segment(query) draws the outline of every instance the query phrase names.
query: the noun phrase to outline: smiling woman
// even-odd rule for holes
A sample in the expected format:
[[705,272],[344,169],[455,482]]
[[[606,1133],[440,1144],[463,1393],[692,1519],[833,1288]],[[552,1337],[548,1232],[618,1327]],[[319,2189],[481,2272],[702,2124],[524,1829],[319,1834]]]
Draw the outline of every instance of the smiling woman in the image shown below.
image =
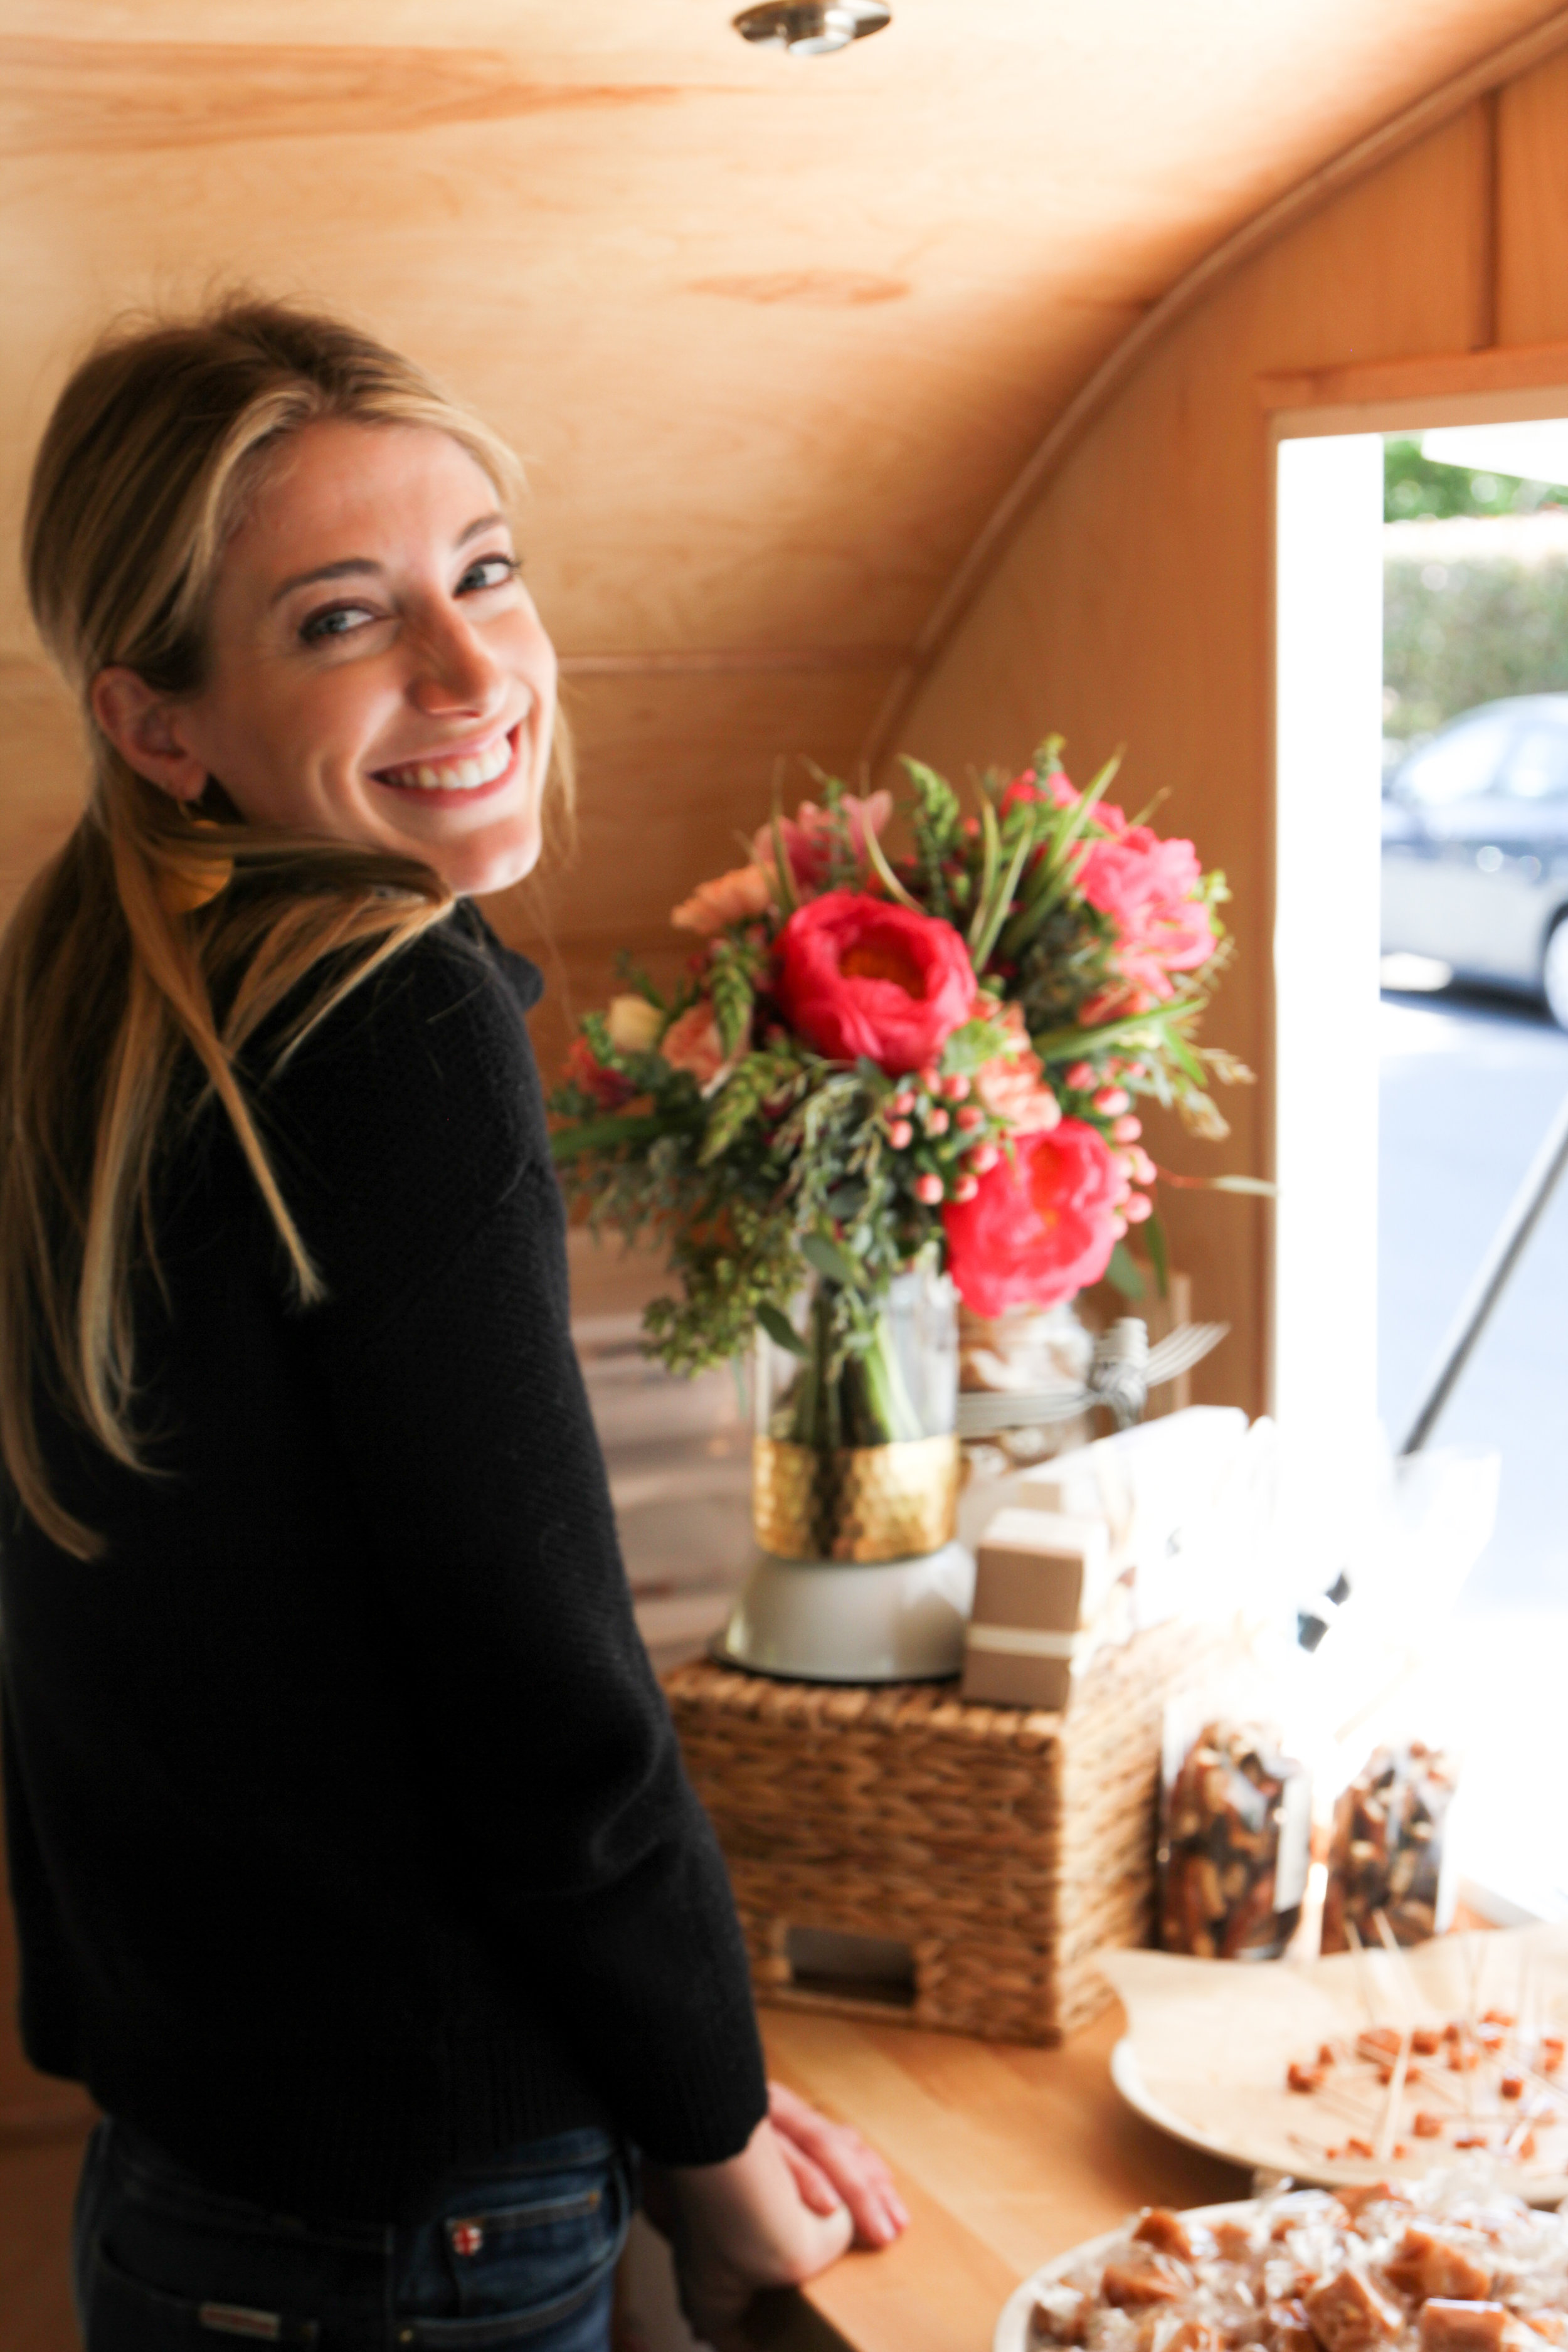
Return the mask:
[[[468,450],[428,425],[365,424],[339,416],[305,425],[257,485],[229,538],[213,596],[209,670],[195,694],[162,696],[128,665],[108,666],[92,681],[93,715],[127,762],[182,804],[200,803],[213,776],[247,823],[299,829],[428,860],[454,891],[497,891],[526,875],[539,856],[541,805],[554,721],[556,656],[524,587],[495,486]],[[295,570],[301,551],[321,558]]]
[[[432,427],[332,417],[305,425],[257,485],[227,541],[212,603],[210,664],[195,694],[162,696],[128,664],[107,666],[93,680],[90,701],[100,727],[132,768],[193,808],[219,776],[226,798],[248,823],[299,829],[427,859],[454,890],[500,890],[527,873],[539,856],[541,804],[554,720],[556,656],[524,587],[494,485],[468,449]],[[302,550],[321,558],[293,570]]]
[[405,361],[336,322],[254,303],[112,340],[68,383],[44,439],[27,510],[27,575],[39,627],[84,698],[93,756],[88,810],[21,906],[0,951],[0,1601],[8,1848],[23,1953],[23,2033],[36,2066],[87,2084],[103,2110],[78,2206],[76,2290],[88,2352],[165,2347],[212,2330],[281,2341],[597,2352],[641,2151],[699,2323],[721,2343],[754,2287],[808,2276],[850,2240],[884,2242],[902,2222],[884,2167],[763,2080],[744,1956],[724,1873],[634,1625],[605,1481],[570,1341],[562,1216],[524,1018],[541,983],[468,903],[535,865],[552,753],[556,657],[521,580],[506,513],[508,453]]

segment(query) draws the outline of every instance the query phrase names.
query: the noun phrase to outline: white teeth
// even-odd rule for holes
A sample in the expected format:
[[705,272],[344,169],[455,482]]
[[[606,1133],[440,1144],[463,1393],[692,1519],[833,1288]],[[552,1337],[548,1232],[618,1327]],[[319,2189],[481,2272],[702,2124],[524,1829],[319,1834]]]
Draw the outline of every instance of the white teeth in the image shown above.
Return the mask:
[[382,771],[384,780],[396,785],[435,791],[468,791],[476,789],[500,776],[512,761],[512,748],[510,737],[504,737],[486,751],[441,765],[423,762],[414,766]]

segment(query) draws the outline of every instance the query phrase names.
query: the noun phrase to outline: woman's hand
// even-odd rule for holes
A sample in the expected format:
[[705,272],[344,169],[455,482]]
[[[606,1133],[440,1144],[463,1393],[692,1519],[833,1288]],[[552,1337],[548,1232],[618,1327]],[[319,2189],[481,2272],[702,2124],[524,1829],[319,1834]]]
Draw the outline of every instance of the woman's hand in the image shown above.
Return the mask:
[[645,2169],[645,2206],[650,2219],[671,2241],[683,2306],[696,2333],[721,2351],[737,2343],[736,2327],[753,2294],[765,2288],[801,2284],[831,2264],[858,2234],[869,2244],[887,2244],[907,2220],[884,2166],[853,2133],[833,2125],[776,2084],[771,2088],[773,2117],[761,2123],[742,2154],[719,2165]]
[[770,2117],[802,2198],[814,2212],[826,2216],[842,2205],[848,2210],[858,2244],[874,2249],[889,2245],[909,2223],[909,2215],[899,2196],[887,2163],[851,2127],[833,2124],[805,2101],[779,2083],[769,2083]]

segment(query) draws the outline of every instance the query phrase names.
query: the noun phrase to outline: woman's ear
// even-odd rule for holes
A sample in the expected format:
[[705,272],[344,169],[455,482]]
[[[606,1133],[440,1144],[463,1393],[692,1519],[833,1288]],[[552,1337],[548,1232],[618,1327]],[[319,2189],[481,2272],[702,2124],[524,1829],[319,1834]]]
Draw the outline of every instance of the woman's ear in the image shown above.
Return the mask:
[[183,803],[193,803],[201,798],[209,779],[205,765],[184,742],[180,705],[155,692],[132,669],[117,666],[100,671],[91,682],[90,701],[98,726],[134,772]]

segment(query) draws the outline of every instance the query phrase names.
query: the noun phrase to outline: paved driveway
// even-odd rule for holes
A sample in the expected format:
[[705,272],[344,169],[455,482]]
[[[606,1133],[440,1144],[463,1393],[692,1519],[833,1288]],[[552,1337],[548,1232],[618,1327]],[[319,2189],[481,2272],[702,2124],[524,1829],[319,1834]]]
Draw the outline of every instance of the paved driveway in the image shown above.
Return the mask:
[[[1467,1874],[1535,1915],[1568,1919],[1568,1711],[1563,1696],[1568,1685],[1568,1184],[1537,1230],[1510,1287],[1433,1439],[1497,1446],[1503,1459],[1498,1528],[1462,1597],[1432,1702],[1457,1729],[1465,1751]],[[1407,1429],[1450,1318],[1568,1086],[1568,1036],[1529,1007],[1472,997],[1384,997],[1381,1008],[1380,1405],[1396,1443]]]
[[[1495,999],[1386,995],[1380,1005],[1381,1065],[1379,1356],[1380,1409],[1396,1444],[1407,1429],[1450,1319],[1568,1086],[1568,1035],[1531,1009]],[[1568,1600],[1568,1183],[1538,1230],[1483,1342],[1453,1397],[1433,1442],[1497,1445],[1504,1463],[1498,1534],[1466,1591],[1466,1613]]]

